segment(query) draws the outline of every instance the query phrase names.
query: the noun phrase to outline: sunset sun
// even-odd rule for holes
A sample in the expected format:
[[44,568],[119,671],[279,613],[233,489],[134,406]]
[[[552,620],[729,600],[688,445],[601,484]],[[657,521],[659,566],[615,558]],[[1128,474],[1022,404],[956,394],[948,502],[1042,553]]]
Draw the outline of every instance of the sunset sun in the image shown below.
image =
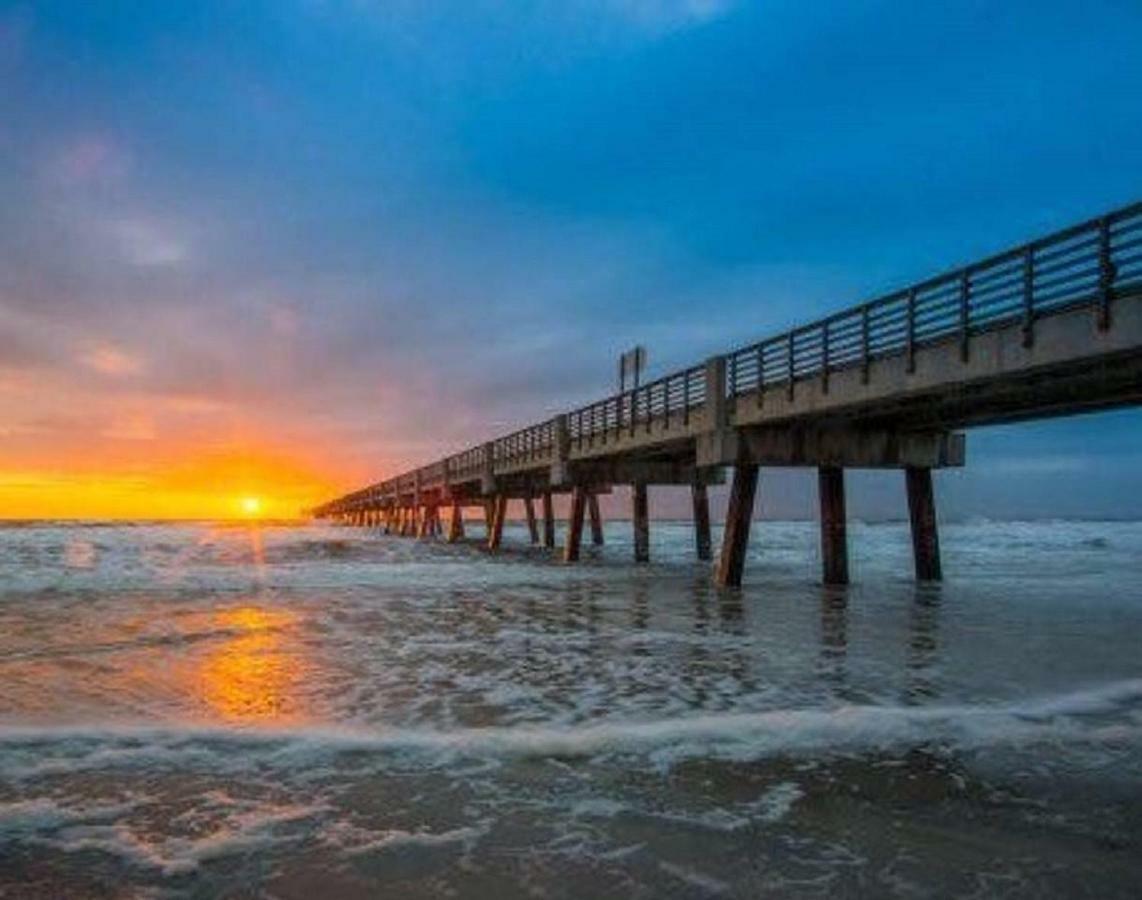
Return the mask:
[[262,502],[260,498],[252,496],[246,496],[240,499],[239,504],[242,514],[248,517],[256,517],[262,512]]

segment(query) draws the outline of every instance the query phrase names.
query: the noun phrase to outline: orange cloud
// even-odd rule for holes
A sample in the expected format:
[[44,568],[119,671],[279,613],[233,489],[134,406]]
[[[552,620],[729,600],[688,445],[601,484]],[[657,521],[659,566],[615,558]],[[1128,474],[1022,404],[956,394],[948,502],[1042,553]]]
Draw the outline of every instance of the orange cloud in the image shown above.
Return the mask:
[[84,365],[98,373],[114,377],[125,377],[138,374],[143,369],[142,360],[111,344],[96,344],[89,347],[81,353],[80,360]]

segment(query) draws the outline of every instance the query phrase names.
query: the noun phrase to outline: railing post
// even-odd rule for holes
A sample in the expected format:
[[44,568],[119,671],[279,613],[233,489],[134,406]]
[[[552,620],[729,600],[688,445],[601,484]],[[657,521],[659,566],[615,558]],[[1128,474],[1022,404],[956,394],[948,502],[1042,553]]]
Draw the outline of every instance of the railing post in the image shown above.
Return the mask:
[[764,401],[765,381],[764,362],[764,352],[765,344],[759,344],[756,351],[757,379],[757,405],[759,409],[763,407]]
[[822,393],[827,394],[829,386],[829,323],[827,321],[821,325],[822,333],[821,341],[822,343]]
[[1022,328],[1022,344],[1024,348],[1030,348],[1033,344],[1034,300],[1034,245],[1028,245],[1024,252],[1023,259],[1023,305]]
[[863,384],[869,383],[870,365],[870,313],[869,304],[862,305],[861,316],[862,373],[861,378]]
[[906,369],[908,373],[915,373],[915,341],[916,331],[915,326],[916,304],[916,288],[909,288],[907,295],[906,326],[906,352],[907,356]]
[[969,270],[964,269],[960,277],[960,292],[959,315],[960,337],[960,351],[961,361],[967,362],[969,357],[969,335],[970,291]]
[[790,331],[787,337],[787,393],[789,401],[792,401],[794,396],[794,377],[795,373],[794,352],[794,332]]
[[1099,277],[1097,327],[1100,332],[1108,329],[1110,325],[1110,305],[1116,273],[1111,254],[1111,240],[1109,220],[1106,216],[1099,220]]
[[689,422],[690,392],[690,382],[689,371],[683,377],[683,426],[688,428]]

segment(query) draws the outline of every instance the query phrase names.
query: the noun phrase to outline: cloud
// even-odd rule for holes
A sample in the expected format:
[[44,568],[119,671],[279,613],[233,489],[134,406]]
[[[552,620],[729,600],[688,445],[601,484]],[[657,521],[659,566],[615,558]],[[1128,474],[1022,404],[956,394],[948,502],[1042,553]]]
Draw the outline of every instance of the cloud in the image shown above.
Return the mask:
[[155,440],[156,436],[155,424],[149,416],[138,414],[131,414],[116,418],[100,433],[102,437],[114,440],[131,441],[148,441]]
[[134,218],[115,221],[109,225],[109,230],[123,257],[130,264],[143,268],[172,266],[185,261],[190,254],[186,242],[166,226],[151,220]]
[[658,32],[699,25],[719,18],[729,13],[734,0],[602,0],[606,9],[649,31]]
[[59,148],[49,156],[44,167],[45,179],[51,184],[59,187],[72,188],[119,182],[126,177],[130,166],[129,155],[118,143],[106,135],[97,133],[90,133],[77,136]]
[[116,378],[132,376],[140,373],[143,369],[142,360],[111,344],[95,344],[84,350],[79,357],[81,363],[93,371]]

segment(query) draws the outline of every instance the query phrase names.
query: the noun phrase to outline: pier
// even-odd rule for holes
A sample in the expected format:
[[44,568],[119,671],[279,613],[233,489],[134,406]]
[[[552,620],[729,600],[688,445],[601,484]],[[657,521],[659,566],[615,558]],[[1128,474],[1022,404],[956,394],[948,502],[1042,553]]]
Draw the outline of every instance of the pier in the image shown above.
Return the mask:
[[714,577],[720,586],[741,586],[761,467],[812,467],[818,470],[823,582],[844,585],[849,579],[844,470],[860,468],[901,469],[905,481],[917,580],[942,578],[933,471],[965,464],[965,428],[1137,405],[1142,399],[1142,203],[1137,203],[716,357],[336,498],[312,511],[313,516],[420,538],[439,536],[454,542],[465,535],[464,514],[470,508],[483,509],[488,550],[500,548],[509,501],[522,501],[532,542],[556,550],[553,494],[571,495],[562,558],[578,561],[586,523],[595,544],[604,540],[597,496],[621,484],[631,488],[635,562],[650,559],[648,491],[653,485],[689,485],[693,499],[696,558],[712,559],[708,490],[732,471],[727,514]]

